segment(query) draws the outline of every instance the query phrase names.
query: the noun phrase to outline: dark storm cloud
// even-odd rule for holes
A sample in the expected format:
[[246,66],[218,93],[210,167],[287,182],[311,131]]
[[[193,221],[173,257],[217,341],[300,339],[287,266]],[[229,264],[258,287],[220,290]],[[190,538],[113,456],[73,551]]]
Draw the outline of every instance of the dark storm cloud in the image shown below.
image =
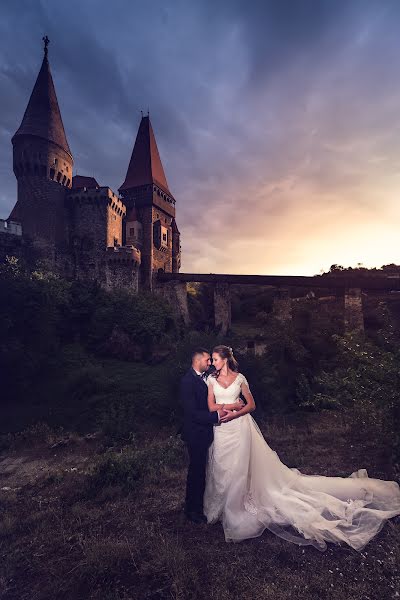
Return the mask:
[[[178,221],[182,236],[185,270],[265,270],[297,268],[293,260],[294,253],[303,261],[298,268],[307,263],[310,222],[334,238],[337,224],[346,210],[350,220],[374,214],[383,181],[396,187],[399,168],[400,88],[397,77],[399,46],[396,24],[400,15],[400,3],[393,1],[343,0],[209,1],[141,2],[88,0],[61,5],[51,2],[3,1],[0,7],[1,96],[0,101],[0,216],[7,216],[15,201],[16,183],[11,169],[12,157],[10,139],[20,122],[41,62],[41,36],[46,33],[50,39],[50,62],[66,133],[75,159],[74,172],[91,175],[116,190],[124,178],[142,110],[149,110],[170,187],[177,199]],[[287,250],[291,241],[297,252]],[[198,248],[208,248],[205,256]],[[234,250],[246,246],[246,252]]]

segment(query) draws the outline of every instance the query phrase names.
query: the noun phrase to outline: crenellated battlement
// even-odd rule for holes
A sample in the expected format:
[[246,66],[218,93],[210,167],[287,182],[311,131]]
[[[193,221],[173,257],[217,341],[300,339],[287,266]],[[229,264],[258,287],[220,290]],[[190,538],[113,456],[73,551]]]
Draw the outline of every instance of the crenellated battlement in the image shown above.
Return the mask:
[[107,262],[110,264],[135,264],[140,267],[141,261],[141,254],[140,250],[133,246],[113,246],[107,248],[106,251]]
[[126,207],[121,198],[119,198],[108,186],[101,186],[94,188],[89,188],[85,187],[81,188],[73,188],[68,191],[66,197],[68,203],[74,202],[80,205],[84,204],[94,206],[101,208],[108,205],[112,210],[116,214],[122,217],[126,216]]

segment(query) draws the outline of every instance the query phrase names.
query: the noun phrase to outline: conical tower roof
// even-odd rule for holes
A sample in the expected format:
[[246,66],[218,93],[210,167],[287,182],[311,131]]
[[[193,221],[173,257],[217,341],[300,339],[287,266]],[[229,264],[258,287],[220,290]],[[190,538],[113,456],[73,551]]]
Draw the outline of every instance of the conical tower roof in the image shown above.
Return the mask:
[[56,144],[60,147],[72,157],[71,151],[66,137],[61,115],[54,86],[47,54],[48,37],[44,38],[45,44],[45,52],[42,64],[20,126],[14,135],[13,139],[18,136],[23,135],[33,135],[52,142]]
[[149,116],[143,116],[141,120],[133,150],[124,183],[123,183],[119,189],[121,191],[148,184],[155,184],[165,191],[169,196],[173,197],[169,189],[164,170],[161,161],[151,122]]

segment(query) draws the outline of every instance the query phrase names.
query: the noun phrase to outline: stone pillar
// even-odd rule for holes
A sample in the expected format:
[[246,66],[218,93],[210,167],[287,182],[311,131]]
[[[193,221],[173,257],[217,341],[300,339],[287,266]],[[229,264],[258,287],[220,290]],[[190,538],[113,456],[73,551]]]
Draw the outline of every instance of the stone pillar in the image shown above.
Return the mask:
[[156,276],[153,279],[153,292],[165,298],[169,303],[177,314],[182,318],[185,325],[188,326],[190,323],[190,318],[188,306],[187,289],[187,285],[185,282],[173,281],[162,283],[157,283]]
[[346,333],[364,333],[364,322],[362,306],[361,288],[346,288],[344,298],[344,324]]
[[190,319],[188,306],[187,287],[186,282],[181,282],[178,281],[174,282],[173,281],[175,293],[178,311],[184,322],[187,327],[190,323]]
[[282,322],[286,322],[291,321],[292,317],[292,307],[291,302],[290,293],[288,288],[278,288],[277,293],[273,299],[273,314],[276,319]]
[[221,282],[217,282],[214,286],[214,310],[215,326],[219,329],[221,334],[225,336],[231,325],[231,311],[230,288],[229,284]]

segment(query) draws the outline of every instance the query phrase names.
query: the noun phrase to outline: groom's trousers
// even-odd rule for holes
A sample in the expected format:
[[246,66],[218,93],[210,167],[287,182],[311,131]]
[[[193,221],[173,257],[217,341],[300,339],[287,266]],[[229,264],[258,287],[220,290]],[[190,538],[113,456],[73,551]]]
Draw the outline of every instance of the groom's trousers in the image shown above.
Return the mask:
[[203,444],[198,442],[187,442],[189,457],[189,465],[187,477],[186,494],[185,511],[186,513],[193,512],[199,514],[203,514],[203,498],[205,490],[206,468],[209,445]]

